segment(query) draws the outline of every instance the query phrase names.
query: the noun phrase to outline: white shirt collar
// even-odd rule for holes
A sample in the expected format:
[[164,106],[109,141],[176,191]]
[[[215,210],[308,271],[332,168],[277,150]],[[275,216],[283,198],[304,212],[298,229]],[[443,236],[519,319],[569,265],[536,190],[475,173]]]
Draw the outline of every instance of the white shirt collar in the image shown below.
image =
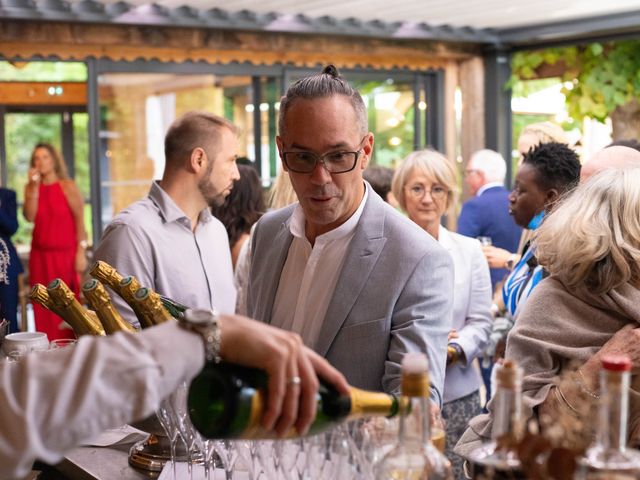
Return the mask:
[[[344,237],[354,232],[364,209],[368,196],[368,189],[365,184],[365,192],[358,208],[351,217],[339,226],[317,237],[315,243],[324,243]],[[306,239],[305,230],[305,218],[303,210],[299,203],[294,208],[289,225],[291,234],[295,237]]]
[[489,182],[478,189],[476,196],[479,196],[487,190],[491,188],[498,187],[503,187],[503,183],[501,182]]

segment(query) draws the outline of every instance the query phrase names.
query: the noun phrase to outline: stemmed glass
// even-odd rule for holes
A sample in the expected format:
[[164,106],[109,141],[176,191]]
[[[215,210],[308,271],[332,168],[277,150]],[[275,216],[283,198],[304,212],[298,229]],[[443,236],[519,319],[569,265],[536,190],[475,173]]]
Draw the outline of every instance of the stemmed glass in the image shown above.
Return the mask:
[[213,448],[210,444],[211,441],[202,438],[191,422],[188,413],[187,399],[188,391],[188,385],[184,382],[170,395],[170,401],[173,408],[174,420],[186,447],[187,453],[187,466],[190,479],[193,475],[193,465],[202,462],[205,469],[205,475],[210,478],[211,461],[213,454]]
[[172,473],[172,478],[177,480],[176,451],[176,445],[181,437],[175,421],[176,417],[171,404],[170,397],[168,397],[161,402],[156,414],[157,418],[164,429],[168,437],[170,445],[170,450]]
[[261,469],[257,478],[273,479],[277,477],[278,461],[274,453],[273,444],[274,442],[270,440],[254,441],[255,450],[259,463]]
[[327,444],[329,461],[332,473],[331,478],[350,479],[355,478],[355,463],[351,453],[351,448],[349,440],[349,433],[345,426],[341,425],[326,434],[329,438]]
[[253,447],[252,442],[240,440],[235,442],[235,448],[238,454],[238,459],[240,462],[246,469],[250,480],[254,480],[256,477],[254,476],[255,472],[254,463]]
[[238,458],[238,453],[233,441],[225,440],[214,441],[214,448],[220,460],[225,471],[226,480],[232,480],[235,465]]

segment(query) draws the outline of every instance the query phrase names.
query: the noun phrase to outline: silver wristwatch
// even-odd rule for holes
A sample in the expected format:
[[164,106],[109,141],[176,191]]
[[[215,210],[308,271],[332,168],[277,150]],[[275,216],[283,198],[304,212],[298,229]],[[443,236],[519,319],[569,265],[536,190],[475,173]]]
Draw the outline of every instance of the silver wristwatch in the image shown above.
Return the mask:
[[218,321],[219,316],[217,310],[195,309],[187,309],[182,317],[178,319],[178,323],[184,328],[188,330],[199,334],[203,338],[205,349],[205,356],[207,361],[218,363],[221,361],[220,353],[221,343],[221,336]]

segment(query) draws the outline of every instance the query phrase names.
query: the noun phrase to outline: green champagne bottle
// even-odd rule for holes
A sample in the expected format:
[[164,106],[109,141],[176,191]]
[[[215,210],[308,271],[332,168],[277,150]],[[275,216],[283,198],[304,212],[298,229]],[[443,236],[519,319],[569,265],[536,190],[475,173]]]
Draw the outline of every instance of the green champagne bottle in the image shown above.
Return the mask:
[[[188,408],[192,423],[204,437],[219,439],[257,439],[272,438],[273,434],[264,430],[261,424],[266,402],[267,374],[262,370],[223,363],[208,363],[190,385],[188,396]],[[318,403],[317,415],[307,435],[313,435],[328,429],[343,421],[372,416],[394,417],[401,408],[397,397],[383,393],[360,390],[352,387],[350,396],[341,395],[330,385],[321,381],[317,399]],[[299,436],[293,428],[286,437]]]

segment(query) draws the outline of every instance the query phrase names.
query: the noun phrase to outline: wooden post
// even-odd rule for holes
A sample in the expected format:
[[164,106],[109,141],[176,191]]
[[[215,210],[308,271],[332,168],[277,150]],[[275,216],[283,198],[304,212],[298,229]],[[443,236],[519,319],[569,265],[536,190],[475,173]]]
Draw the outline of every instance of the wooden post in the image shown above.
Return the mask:
[[[485,142],[484,77],[484,67],[483,60],[479,57],[460,62],[460,84],[462,95],[461,137],[460,139],[462,163],[461,174],[464,174],[464,170],[471,155],[476,151],[485,148]],[[463,200],[467,199],[469,195],[466,185],[463,181]]]

